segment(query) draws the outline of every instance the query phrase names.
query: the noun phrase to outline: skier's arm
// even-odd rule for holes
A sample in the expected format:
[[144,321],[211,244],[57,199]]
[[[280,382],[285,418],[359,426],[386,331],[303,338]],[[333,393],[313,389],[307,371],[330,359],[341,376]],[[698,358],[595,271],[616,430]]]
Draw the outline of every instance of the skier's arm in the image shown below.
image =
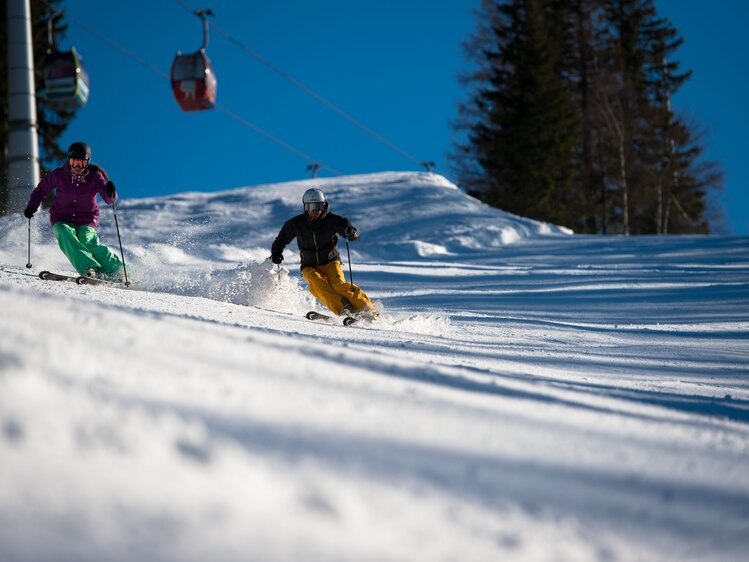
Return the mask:
[[56,173],[53,171],[40,181],[36,187],[32,191],[26,208],[35,212],[39,208],[41,201],[51,193],[55,184]]
[[359,239],[359,232],[351,223],[347,218],[343,218],[340,222],[338,226],[338,233],[345,238],[350,241],[354,241]]
[[103,169],[98,169],[93,172],[97,174],[97,191],[102,198],[106,203],[111,205],[118,200],[115,185],[106,175]]
[[271,258],[281,258],[276,261],[274,259],[274,263],[280,263],[283,259],[283,252],[285,248],[296,236],[296,232],[291,221],[287,221],[283,226],[273,243],[271,249]]

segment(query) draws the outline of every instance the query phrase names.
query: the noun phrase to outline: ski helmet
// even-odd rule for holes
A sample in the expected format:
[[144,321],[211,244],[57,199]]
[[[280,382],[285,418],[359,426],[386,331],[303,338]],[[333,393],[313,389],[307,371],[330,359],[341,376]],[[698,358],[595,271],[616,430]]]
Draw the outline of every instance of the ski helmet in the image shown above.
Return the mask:
[[320,189],[312,188],[306,191],[303,196],[303,203],[305,212],[318,211],[323,212],[327,205],[327,202],[324,194]]
[[83,142],[73,142],[69,147],[67,153],[67,158],[82,159],[90,162],[92,154],[91,149],[89,145]]

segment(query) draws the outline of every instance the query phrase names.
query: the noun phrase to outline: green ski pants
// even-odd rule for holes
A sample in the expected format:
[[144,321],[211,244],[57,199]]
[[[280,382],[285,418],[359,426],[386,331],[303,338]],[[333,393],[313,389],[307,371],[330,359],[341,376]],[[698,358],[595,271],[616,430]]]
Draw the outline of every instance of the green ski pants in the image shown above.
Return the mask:
[[83,274],[86,269],[94,269],[109,274],[117,272],[122,266],[122,260],[105,245],[101,244],[96,230],[88,226],[75,227],[68,223],[58,222],[52,226],[52,230],[59,243],[59,247],[79,274]]

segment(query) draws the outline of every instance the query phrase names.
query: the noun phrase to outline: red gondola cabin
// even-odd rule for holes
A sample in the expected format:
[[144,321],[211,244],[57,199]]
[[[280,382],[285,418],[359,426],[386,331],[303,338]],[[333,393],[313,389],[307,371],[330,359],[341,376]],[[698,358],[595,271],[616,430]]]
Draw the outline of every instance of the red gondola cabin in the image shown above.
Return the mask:
[[216,78],[210,61],[206,54],[204,48],[192,54],[183,54],[178,52],[174,59],[171,69],[171,81],[173,94],[182,111],[193,111],[209,109],[215,107],[217,84]]

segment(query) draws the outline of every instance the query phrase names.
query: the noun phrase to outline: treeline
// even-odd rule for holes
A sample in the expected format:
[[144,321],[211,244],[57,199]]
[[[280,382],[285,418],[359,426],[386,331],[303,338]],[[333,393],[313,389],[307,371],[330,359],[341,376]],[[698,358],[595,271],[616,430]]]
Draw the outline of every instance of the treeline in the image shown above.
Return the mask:
[[469,91],[455,124],[458,135],[452,158],[453,169],[464,186],[485,202],[516,214],[571,227],[575,232],[636,234],[707,233],[716,217],[708,204],[711,192],[720,187],[721,173],[717,164],[704,161],[700,133],[672,108],[671,99],[692,73],[681,70],[675,54],[683,40],[668,19],[658,16],[653,0],[483,0],[477,30],[465,44],[472,67],[461,79]]
[[[43,90],[43,69],[49,46],[48,24],[52,21],[54,36],[58,41],[64,37],[67,30],[67,25],[59,13],[62,0],[31,0],[31,12],[34,60],[36,72],[37,132],[38,130],[42,174],[46,165],[56,167],[65,156],[65,148],[59,145],[60,138],[76,114],[74,110],[55,107],[43,96],[38,94]],[[7,168],[7,157],[8,135],[10,125],[8,119],[8,99],[7,0],[0,0],[0,214],[5,213],[8,189]]]

